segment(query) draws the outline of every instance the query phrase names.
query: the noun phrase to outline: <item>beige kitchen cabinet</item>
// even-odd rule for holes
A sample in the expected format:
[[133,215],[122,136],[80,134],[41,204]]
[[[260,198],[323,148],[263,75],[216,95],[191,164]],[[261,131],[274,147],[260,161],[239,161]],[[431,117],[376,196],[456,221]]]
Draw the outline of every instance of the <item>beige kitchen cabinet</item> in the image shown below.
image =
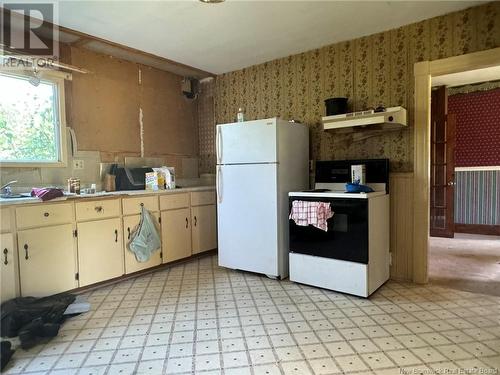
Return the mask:
[[0,231],[3,232],[9,232],[12,230],[11,221],[11,212],[9,208],[3,208],[1,209],[0,210]]
[[16,220],[18,229],[25,229],[33,227],[38,227],[71,223],[73,220],[73,207],[71,203],[63,203],[55,204],[43,203],[36,205],[16,208]]
[[[123,216],[123,235],[124,241],[125,263],[125,273],[128,274],[149,268],[162,264],[162,250],[161,248],[154,252],[151,257],[147,262],[138,262],[134,253],[128,249],[128,244],[131,239],[131,234],[138,225],[140,221],[141,215]],[[151,214],[154,218],[157,228],[160,234],[159,213],[156,212]]]
[[202,191],[200,192],[191,192],[190,194],[190,198],[191,206],[210,205],[215,205],[216,203],[216,199],[215,192],[213,191]]
[[216,228],[216,205],[204,205],[202,206],[197,206],[191,207],[192,238],[192,253],[195,254],[214,249],[217,247]]
[[122,210],[124,216],[131,215],[136,215],[141,213],[141,207],[144,206],[147,210],[151,212],[155,212],[159,211],[159,205],[157,196],[139,196],[141,197],[123,198],[122,201]]
[[166,194],[159,197],[160,206],[160,210],[170,210],[184,208],[188,208],[190,204],[190,197],[188,193],[180,193],[178,194]]
[[5,301],[12,298],[16,297],[16,286],[15,277],[16,277],[14,261],[14,253],[12,233],[5,233],[0,235],[1,263],[0,267],[1,277],[0,279],[1,283],[0,298],[1,302]]
[[190,214],[190,208],[183,208],[182,209],[178,209],[163,211],[161,213],[161,231],[163,259],[163,263],[169,262],[184,258],[191,256],[191,237]]
[[109,219],[77,223],[78,251],[79,279],[80,287],[118,277],[124,275],[123,234],[121,220],[120,218]]
[[20,274],[20,283],[21,295],[38,297],[50,295],[76,288],[78,284],[75,277],[76,273],[74,238],[72,223],[54,226],[38,228],[18,231],[18,251]]
[[[128,197],[109,196],[42,203],[19,204],[0,208],[0,285],[2,301],[18,296],[45,296],[114,279],[123,275],[138,272],[166,263],[187,258],[192,255],[216,248],[216,218],[215,194],[213,190],[200,190],[193,191],[175,191],[132,195]],[[139,223],[142,205],[155,216],[161,236],[162,246],[147,262],[138,262],[127,246],[129,235]]]
[[104,200],[90,201],[78,202],[75,204],[76,218],[77,221],[83,221],[104,219],[109,218],[116,217],[120,216],[121,212],[120,207],[120,199],[102,199]]

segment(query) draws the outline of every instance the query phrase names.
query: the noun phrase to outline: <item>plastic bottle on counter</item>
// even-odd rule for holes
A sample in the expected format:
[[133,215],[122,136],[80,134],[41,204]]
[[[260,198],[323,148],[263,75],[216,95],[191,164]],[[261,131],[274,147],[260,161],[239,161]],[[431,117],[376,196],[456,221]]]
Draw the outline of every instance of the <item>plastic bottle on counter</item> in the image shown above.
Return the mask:
[[238,109],[237,118],[237,122],[242,122],[246,121],[244,119],[244,113],[242,108],[240,108]]

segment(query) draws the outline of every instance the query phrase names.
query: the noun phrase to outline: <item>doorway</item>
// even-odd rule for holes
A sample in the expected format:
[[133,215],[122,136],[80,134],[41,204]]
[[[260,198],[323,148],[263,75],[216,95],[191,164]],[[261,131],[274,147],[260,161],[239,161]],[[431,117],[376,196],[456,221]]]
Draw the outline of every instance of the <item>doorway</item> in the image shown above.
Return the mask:
[[452,79],[459,75],[473,80],[465,83],[476,83],[478,77],[480,81],[491,80],[491,78],[483,78],[489,74],[500,75],[500,48],[439,60],[416,63],[414,68],[415,74],[415,105],[414,116],[415,120],[414,135],[414,184],[413,247],[412,251],[413,265],[413,281],[420,283],[426,283],[429,279],[429,266],[428,257],[429,253],[431,217],[430,213],[431,191],[431,94],[432,85],[442,86],[447,84],[438,80]]
[[458,74],[451,80],[437,80],[445,85],[433,87],[431,96],[430,203],[429,282],[463,290],[496,295],[500,295],[500,148],[500,73],[497,80],[458,85],[454,82],[463,82],[462,75]]
[[[430,62],[427,61],[415,64],[415,123],[414,134],[415,138],[414,169],[414,201],[413,263],[413,281],[420,283],[426,283],[429,279],[429,247],[432,239],[430,235],[431,221],[430,206],[432,197],[431,186],[444,185],[435,183],[439,180],[431,181],[431,164],[437,164],[437,159],[431,160],[431,105],[432,86],[447,86],[446,80],[455,79],[459,77],[468,81],[462,84],[476,83],[478,81],[497,79],[500,75],[500,48]],[[437,217],[443,223],[442,216],[434,212],[434,225]],[[471,238],[462,238],[470,242]],[[453,226],[453,237],[456,228]],[[453,177],[450,182],[455,182]],[[443,246],[447,249],[451,246]],[[447,236],[452,237],[448,232]]]

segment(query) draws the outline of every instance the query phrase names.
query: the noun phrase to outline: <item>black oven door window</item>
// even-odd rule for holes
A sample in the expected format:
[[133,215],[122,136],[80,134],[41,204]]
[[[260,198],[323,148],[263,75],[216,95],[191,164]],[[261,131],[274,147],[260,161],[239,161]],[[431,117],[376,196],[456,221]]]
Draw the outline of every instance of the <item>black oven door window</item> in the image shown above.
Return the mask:
[[328,220],[328,231],[324,231],[312,226],[297,226],[293,220],[289,220],[290,245],[290,251],[300,253],[367,264],[368,262],[368,199],[320,198],[301,198],[290,198],[290,208],[292,200],[301,200],[329,202],[334,213],[333,217]]

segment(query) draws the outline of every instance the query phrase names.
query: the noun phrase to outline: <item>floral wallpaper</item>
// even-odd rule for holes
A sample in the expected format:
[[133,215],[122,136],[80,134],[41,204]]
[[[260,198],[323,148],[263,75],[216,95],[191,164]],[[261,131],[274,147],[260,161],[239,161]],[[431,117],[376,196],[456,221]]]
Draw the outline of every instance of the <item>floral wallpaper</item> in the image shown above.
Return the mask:
[[[493,48],[500,46],[500,1],[486,4],[373,35],[334,44],[217,76],[215,83],[215,123],[233,122],[239,107],[244,108],[247,120],[277,116],[287,119],[294,119],[309,125],[311,137],[310,154],[312,159],[332,159],[386,157],[390,158],[392,171],[404,172],[413,170],[413,93],[414,89],[413,68],[415,62],[443,58]],[[324,100],[329,97],[348,96],[350,110],[359,110],[380,105],[391,106],[403,106],[408,109],[409,126],[402,130],[363,136],[356,134],[335,134],[322,131],[321,118],[324,114]],[[213,137],[201,138],[204,149],[215,153]],[[215,165],[202,161],[202,172],[213,172]]]
[[500,88],[496,88],[491,90],[452,95],[448,97],[448,113],[452,113],[456,115],[456,132],[455,167],[474,167],[495,166],[500,167]]

